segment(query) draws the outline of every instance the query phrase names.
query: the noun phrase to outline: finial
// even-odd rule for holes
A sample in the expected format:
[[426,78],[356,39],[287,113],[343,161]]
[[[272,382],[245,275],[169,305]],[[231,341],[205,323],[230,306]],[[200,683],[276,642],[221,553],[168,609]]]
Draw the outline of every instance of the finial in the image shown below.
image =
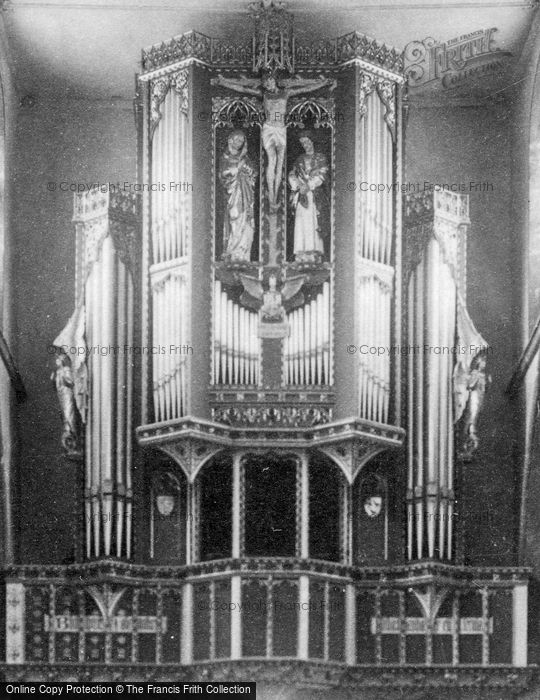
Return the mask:
[[266,70],[272,73],[279,71],[284,71],[290,74],[294,73],[294,42],[293,15],[287,11],[285,2],[279,2],[260,0],[260,2],[253,2],[248,5],[254,20],[253,51],[253,70],[256,74]]

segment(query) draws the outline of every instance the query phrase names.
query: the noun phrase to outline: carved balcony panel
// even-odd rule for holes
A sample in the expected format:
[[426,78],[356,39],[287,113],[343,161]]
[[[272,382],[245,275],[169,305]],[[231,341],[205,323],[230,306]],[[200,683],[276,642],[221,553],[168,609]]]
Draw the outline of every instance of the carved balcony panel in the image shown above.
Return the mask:
[[217,391],[210,392],[213,421],[234,427],[276,427],[289,428],[312,427],[332,422],[332,413],[334,401],[334,393],[323,388],[319,391],[311,389],[292,391],[246,391],[232,387],[224,387]]
[[404,429],[354,418],[308,426],[287,427],[281,423],[274,426],[228,425],[223,423],[189,418],[141,426],[137,430],[138,443],[143,447],[160,449],[178,462],[184,470],[189,481],[194,481],[201,467],[211,456],[224,449],[240,449],[257,452],[271,449],[284,450],[314,448],[326,454],[340,467],[349,483],[353,483],[360,469],[374,456],[384,450],[401,448],[404,440]]
[[5,667],[10,678],[31,675],[43,668],[60,679],[69,668],[99,666],[120,670],[127,665],[143,675],[159,665],[192,665],[193,678],[199,678],[201,666],[231,659],[295,659],[350,668],[354,675],[359,667],[461,666],[496,667],[507,665],[524,666],[523,648],[527,633],[521,622],[526,611],[528,570],[513,568],[462,568],[428,563],[396,567],[353,568],[317,561],[276,557],[224,560],[185,567],[149,567],[105,560],[86,565],[14,567],[6,571],[9,655]]

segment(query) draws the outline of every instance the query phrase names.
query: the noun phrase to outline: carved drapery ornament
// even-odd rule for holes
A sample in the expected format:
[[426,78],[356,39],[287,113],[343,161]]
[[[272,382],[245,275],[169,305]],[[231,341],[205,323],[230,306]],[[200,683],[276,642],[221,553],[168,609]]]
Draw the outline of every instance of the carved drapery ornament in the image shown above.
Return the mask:
[[171,76],[171,84],[173,88],[180,97],[180,112],[186,116],[188,116],[189,102],[189,70],[186,68],[180,70]]
[[395,87],[395,83],[388,80],[379,80],[377,83],[377,92],[385,108],[384,119],[387,124],[393,139],[395,142],[396,136],[396,124]]
[[171,75],[159,78],[151,82],[150,93],[150,135],[153,136],[158,125],[162,118],[161,106],[172,87],[180,97],[180,112],[187,117],[189,105],[189,71],[186,67]]
[[152,137],[158,124],[162,118],[162,114],[160,110],[161,106],[167,95],[170,88],[170,77],[165,77],[152,81],[151,85],[150,106],[150,127],[151,137]]
[[360,83],[358,93],[358,113],[360,118],[363,118],[367,112],[367,98],[372,92],[375,86],[375,79],[371,74],[363,72],[360,75]]
[[137,272],[138,262],[137,237],[137,230],[135,226],[130,226],[122,222],[114,221],[110,221],[110,234],[113,240],[114,246],[119,258],[131,275],[132,281],[135,282],[138,278]]

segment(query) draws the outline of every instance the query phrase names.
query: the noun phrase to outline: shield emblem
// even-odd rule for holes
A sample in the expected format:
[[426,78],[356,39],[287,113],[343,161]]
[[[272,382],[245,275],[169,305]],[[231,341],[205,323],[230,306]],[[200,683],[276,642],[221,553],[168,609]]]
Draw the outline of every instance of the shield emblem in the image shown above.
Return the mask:
[[156,499],[157,508],[159,513],[164,516],[169,516],[173,512],[175,505],[175,501],[174,496],[170,495],[158,495]]

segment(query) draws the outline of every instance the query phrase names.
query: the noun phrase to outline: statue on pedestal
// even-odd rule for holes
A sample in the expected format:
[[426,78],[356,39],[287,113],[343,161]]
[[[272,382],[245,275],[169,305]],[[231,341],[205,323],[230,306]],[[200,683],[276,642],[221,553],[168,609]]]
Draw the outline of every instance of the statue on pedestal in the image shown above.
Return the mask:
[[320,233],[319,219],[320,215],[320,204],[324,193],[322,186],[328,178],[328,165],[326,157],[321,153],[316,152],[314,146],[311,134],[306,132],[300,135],[300,142],[305,152],[297,158],[289,175],[289,184],[292,191],[290,200],[294,211],[294,252],[297,260],[308,254],[320,253],[322,255],[324,251],[324,245]]
[[226,147],[221,157],[219,168],[219,179],[225,190],[227,196],[226,209],[224,216],[223,238],[224,258],[234,261],[249,261],[251,257],[251,251],[254,233],[254,194],[256,171],[252,162],[247,153],[248,145],[245,133],[241,130],[236,130],[229,134]]

